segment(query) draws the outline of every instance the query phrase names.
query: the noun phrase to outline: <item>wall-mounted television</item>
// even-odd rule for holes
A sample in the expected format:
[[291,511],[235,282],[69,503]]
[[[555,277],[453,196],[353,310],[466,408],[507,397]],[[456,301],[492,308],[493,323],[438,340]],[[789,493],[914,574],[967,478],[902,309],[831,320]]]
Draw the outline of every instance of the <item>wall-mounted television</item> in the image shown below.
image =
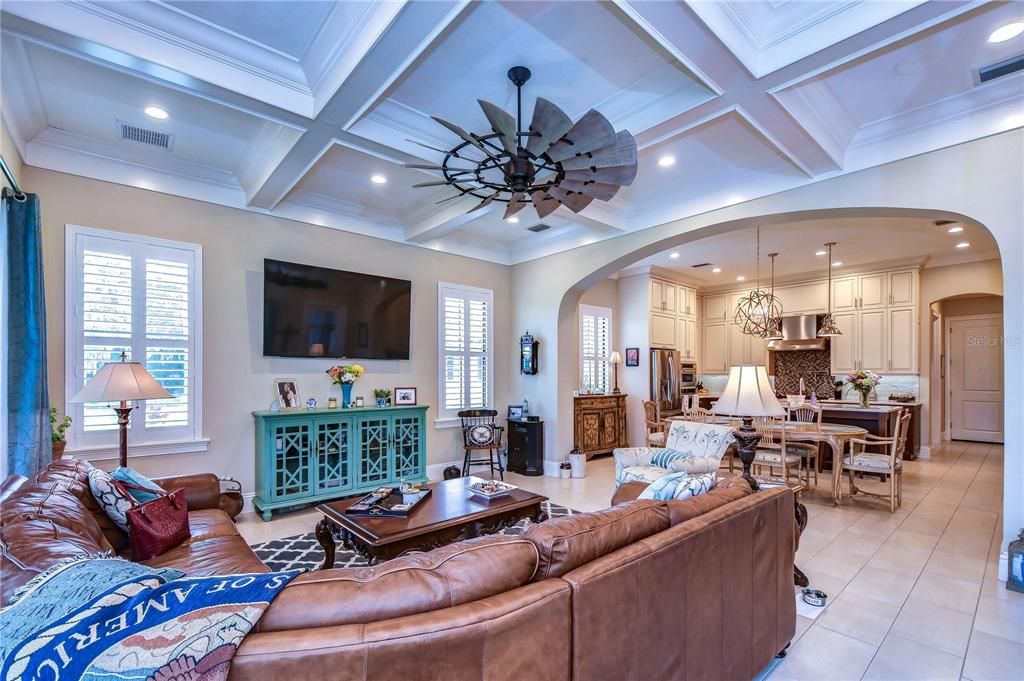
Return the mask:
[[264,276],[263,352],[264,356],[367,359],[410,359],[411,281],[375,275],[331,269],[270,259],[264,259]]

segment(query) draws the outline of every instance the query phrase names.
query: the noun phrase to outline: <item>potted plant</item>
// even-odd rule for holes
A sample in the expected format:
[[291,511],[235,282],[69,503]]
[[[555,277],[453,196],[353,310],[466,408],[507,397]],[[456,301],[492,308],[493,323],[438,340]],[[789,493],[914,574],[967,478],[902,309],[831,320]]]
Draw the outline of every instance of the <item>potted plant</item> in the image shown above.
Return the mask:
[[392,392],[390,389],[382,389],[374,389],[373,394],[376,400],[376,407],[385,407],[389,405]]
[[571,478],[572,473],[572,469],[570,461],[568,459],[564,459],[559,466],[559,477],[565,479]]
[[57,409],[51,406],[50,411],[51,445],[51,461],[58,461],[62,458],[66,445],[65,433],[68,427],[70,427],[72,420],[70,416],[64,416],[63,419],[59,419]]
[[366,370],[360,365],[354,364],[352,365],[341,365],[330,367],[325,373],[331,377],[332,384],[341,386],[342,392],[342,408],[349,408],[351,405],[351,399],[352,387],[357,378],[363,374]]

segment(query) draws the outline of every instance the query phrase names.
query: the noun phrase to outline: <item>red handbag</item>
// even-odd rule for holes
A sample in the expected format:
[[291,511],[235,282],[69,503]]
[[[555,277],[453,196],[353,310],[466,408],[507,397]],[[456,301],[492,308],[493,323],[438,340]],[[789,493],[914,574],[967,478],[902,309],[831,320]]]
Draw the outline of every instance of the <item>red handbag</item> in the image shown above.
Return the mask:
[[[114,484],[133,501],[133,506],[126,513],[133,561],[142,561],[158,556],[188,540],[191,536],[188,515],[187,501],[184,489],[178,489],[170,493],[136,485],[115,479]],[[134,489],[158,495],[156,499],[143,503],[135,501],[127,490]]]

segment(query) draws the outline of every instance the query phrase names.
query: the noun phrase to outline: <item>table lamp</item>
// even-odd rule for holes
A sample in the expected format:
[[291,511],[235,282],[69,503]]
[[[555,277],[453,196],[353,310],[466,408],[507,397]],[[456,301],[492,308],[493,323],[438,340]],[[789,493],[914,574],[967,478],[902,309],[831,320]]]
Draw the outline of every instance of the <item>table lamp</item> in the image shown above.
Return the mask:
[[619,394],[620,390],[618,386],[618,367],[622,362],[622,357],[618,351],[612,351],[609,358],[609,362],[613,365],[614,377],[614,385],[613,394]]
[[753,427],[753,417],[782,417],[785,413],[784,409],[776,398],[765,367],[757,365],[740,365],[731,367],[727,384],[721,396],[710,411],[715,415],[742,416],[742,424],[740,428],[733,431],[739,450],[739,455],[743,465],[743,477],[755,492],[760,486],[750,472],[761,436]]
[[127,467],[127,428],[132,407],[127,402],[154,399],[173,398],[173,395],[163,388],[139,362],[126,361],[126,355],[122,352],[120,361],[106,363],[99,370],[69,402],[75,403],[94,402],[119,402],[119,406],[113,408],[117,414],[120,434],[119,467]]

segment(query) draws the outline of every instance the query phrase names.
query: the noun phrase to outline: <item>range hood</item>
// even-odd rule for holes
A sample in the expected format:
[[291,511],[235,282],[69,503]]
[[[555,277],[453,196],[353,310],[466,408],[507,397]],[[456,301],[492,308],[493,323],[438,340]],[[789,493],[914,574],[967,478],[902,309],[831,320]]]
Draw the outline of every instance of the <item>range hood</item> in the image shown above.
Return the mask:
[[817,337],[817,332],[820,327],[822,315],[806,315],[783,317],[782,322],[783,340],[770,340],[767,346],[770,351],[825,350],[828,346],[828,338]]

